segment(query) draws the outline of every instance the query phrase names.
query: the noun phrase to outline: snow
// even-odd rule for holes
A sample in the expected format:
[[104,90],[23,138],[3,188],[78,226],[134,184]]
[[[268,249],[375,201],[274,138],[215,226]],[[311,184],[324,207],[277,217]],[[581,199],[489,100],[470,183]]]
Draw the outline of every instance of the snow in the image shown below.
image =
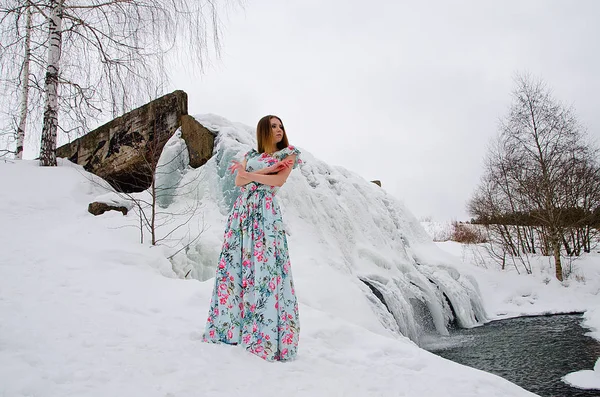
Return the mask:
[[107,193],[101,194],[95,197],[92,201],[109,205],[115,207],[124,207],[128,210],[132,209],[134,205],[133,201],[125,196],[114,191],[110,191]]
[[486,267],[473,265],[478,248],[450,241],[435,243],[441,248],[457,257],[462,259],[454,264],[460,271],[475,278],[484,297],[485,308],[491,319],[500,319],[531,315],[538,315],[581,312],[600,307],[600,255],[595,253],[584,256],[573,263],[574,273],[572,277],[561,283],[554,276],[553,258],[543,257],[534,257],[530,258],[533,274],[518,274],[513,267],[507,266],[506,270],[502,271],[493,265],[491,260],[485,258]]
[[176,189],[189,165],[189,155],[186,144],[182,137],[181,129],[179,127],[167,142],[163,149],[156,165],[155,180],[156,199],[159,205],[164,208],[168,207],[173,201]]
[[[596,389],[600,390],[600,358],[598,358],[593,370],[583,370],[570,373],[565,376],[562,380],[569,385],[582,389]],[[596,306],[584,313],[584,320],[583,325],[591,330],[587,335],[596,339],[596,340],[600,340],[600,305],[597,299],[596,301]]]
[[[595,302],[595,307],[585,312],[583,325],[591,330],[587,335],[595,339],[600,340],[600,305],[597,299]],[[598,290],[597,295],[600,293]]]
[[[59,167],[40,168],[35,161],[0,162],[0,180],[14,188],[0,190],[0,239],[3,253],[0,266],[0,396],[215,396],[220,395],[401,396],[532,396],[527,391],[499,377],[445,360],[418,347],[422,330],[444,334],[451,315],[443,294],[454,304],[458,323],[469,328],[489,319],[536,313],[586,310],[586,326],[600,330],[598,304],[598,257],[586,259],[579,264],[586,281],[569,285],[551,281],[545,284],[543,274],[527,276],[478,267],[460,260],[461,245],[435,244],[403,204],[380,188],[340,167],[331,167],[303,150],[304,165],[293,172],[278,194],[289,237],[290,253],[300,306],[301,328],[299,358],[291,363],[268,363],[236,347],[201,343],[209,302],[214,271],[228,209],[236,195],[233,180],[225,168],[253,145],[252,128],[211,115],[196,116],[207,128],[217,131],[215,157],[197,170],[181,168],[176,197],[166,211],[175,218],[159,227],[158,234],[163,237],[191,214],[183,210],[199,205],[191,221],[156,247],[140,243],[136,208],[125,216],[113,210],[95,218],[87,212],[87,205],[100,197],[115,197],[110,188],[79,167],[59,158]],[[377,287],[386,299],[390,312],[374,295],[362,279]]]
[[[138,230],[121,226],[128,217],[112,211],[97,218],[86,212],[87,204],[103,191],[81,168],[59,160],[59,167],[39,168],[36,162],[21,161],[0,165],[0,179],[15,189],[0,191],[0,241],[4,242],[0,267],[0,395],[12,396],[207,396],[248,394],[269,396],[282,395],[330,396],[334,395],[479,396],[526,396],[532,394],[498,377],[453,363],[422,350],[409,340],[384,331],[375,316],[359,321],[349,321],[311,300],[309,296],[328,283],[318,280],[338,274],[324,272],[314,275],[315,285],[304,284],[300,307],[302,326],[300,355],[295,362],[272,365],[236,347],[206,344],[200,341],[211,293],[211,281],[177,279],[162,247],[151,247],[137,243]],[[302,262],[301,247],[296,247],[295,269],[310,265]],[[347,306],[357,306],[356,316],[363,315],[358,302],[346,301]],[[370,319],[377,333],[360,325]],[[344,289],[336,291],[343,302]]]
[[422,226],[431,238],[436,242],[441,242],[445,241],[450,240],[453,232],[453,227],[451,222],[443,222],[427,220],[428,221],[422,221],[420,222]]
[[582,389],[600,389],[600,357],[596,363],[593,370],[583,370],[571,373],[565,376],[563,379],[564,382],[574,387]]

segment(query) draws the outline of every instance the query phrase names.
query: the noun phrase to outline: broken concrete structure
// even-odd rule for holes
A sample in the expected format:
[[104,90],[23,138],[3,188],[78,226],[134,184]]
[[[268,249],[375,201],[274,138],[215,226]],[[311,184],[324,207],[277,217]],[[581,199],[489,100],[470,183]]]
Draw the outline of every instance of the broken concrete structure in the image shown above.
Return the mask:
[[150,186],[155,167],[163,147],[168,140],[178,128],[182,127],[182,137],[186,142],[190,156],[190,165],[195,168],[201,166],[212,156],[214,140],[214,135],[188,114],[187,103],[187,93],[179,90],[168,94],[107,123],[70,143],[57,149],[57,157],[63,157],[82,166],[88,171],[101,177],[110,183],[117,191],[126,192],[142,191]]

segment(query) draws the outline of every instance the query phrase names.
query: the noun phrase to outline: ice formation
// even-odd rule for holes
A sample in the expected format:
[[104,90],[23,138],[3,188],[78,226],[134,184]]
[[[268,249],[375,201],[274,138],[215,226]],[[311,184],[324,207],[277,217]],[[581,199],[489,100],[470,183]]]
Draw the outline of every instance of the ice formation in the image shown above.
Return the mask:
[[[342,167],[332,166],[314,157],[301,147],[303,164],[294,171],[277,195],[282,210],[288,236],[294,276],[301,305],[307,305],[354,322],[377,332],[402,334],[417,343],[426,332],[447,335],[450,326],[470,327],[482,324],[487,318],[476,282],[452,266],[454,259],[435,246],[418,221],[399,200],[378,186]],[[193,199],[201,203],[202,226],[195,233],[203,233],[197,241],[173,257],[174,268],[179,274],[203,280],[213,277],[222,241],[222,233],[227,215],[238,193],[233,177],[227,169],[233,159],[241,159],[244,153],[256,145],[253,128],[209,114],[194,116],[200,123],[216,134],[214,155],[203,167],[183,173],[173,206],[181,206]],[[293,133],[289,140],[293,145]]]

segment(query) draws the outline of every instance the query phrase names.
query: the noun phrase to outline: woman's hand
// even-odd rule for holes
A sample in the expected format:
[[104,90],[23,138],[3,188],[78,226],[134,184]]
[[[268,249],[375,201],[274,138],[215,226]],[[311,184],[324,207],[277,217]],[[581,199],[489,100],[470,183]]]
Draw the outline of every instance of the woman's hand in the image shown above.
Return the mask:
[[229,168],[230,172],[233,173],[237,171],[239,177],[248,179],[247,178],[249,173],[245,170],[245,168],[243,164],[237,161],[233,160],[232,164]]
[[244,170],[245,172],[243,164],[233,159],[232,164],[228,169],[233,174],[237,169],[238,173],[240,170]]
[[278,173],[278,172],[291,167],[293,166],[293,161],[289,159],[286,159],[279,162],[278,162],[271,166],[266,168],[267,173]]

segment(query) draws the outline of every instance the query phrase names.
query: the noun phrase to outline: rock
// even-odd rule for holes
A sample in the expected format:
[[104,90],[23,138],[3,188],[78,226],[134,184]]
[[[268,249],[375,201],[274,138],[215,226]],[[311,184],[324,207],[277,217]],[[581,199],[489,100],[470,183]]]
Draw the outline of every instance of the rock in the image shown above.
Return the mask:
[[95,216],[100,215],[107,211],[113,210],[118,211],[123,213],[123,215],[127,215],[128,211],[127,207],[119,206],[120,207],[110,205],[105,203],[97,202],[93,202],[88,205],[88,212],[89,212]]
[[205,164],[213,155],[214,139],[214,135],[194,118],[188,115],[181,115],[181,128],[182,136],[188,148],[190,163],[191,168],[197,168]]
[[372,181],[371,182],[381,187],[381,181],[379,180],[374,180]]
[[103,203],[113,207],[123,207],[127,209],[127,210],[131,210],[134,206],[134,201],[126,195],[121,194],[114,192],[109,192],[101,195],[97,196],[93,199],[94,202]]

